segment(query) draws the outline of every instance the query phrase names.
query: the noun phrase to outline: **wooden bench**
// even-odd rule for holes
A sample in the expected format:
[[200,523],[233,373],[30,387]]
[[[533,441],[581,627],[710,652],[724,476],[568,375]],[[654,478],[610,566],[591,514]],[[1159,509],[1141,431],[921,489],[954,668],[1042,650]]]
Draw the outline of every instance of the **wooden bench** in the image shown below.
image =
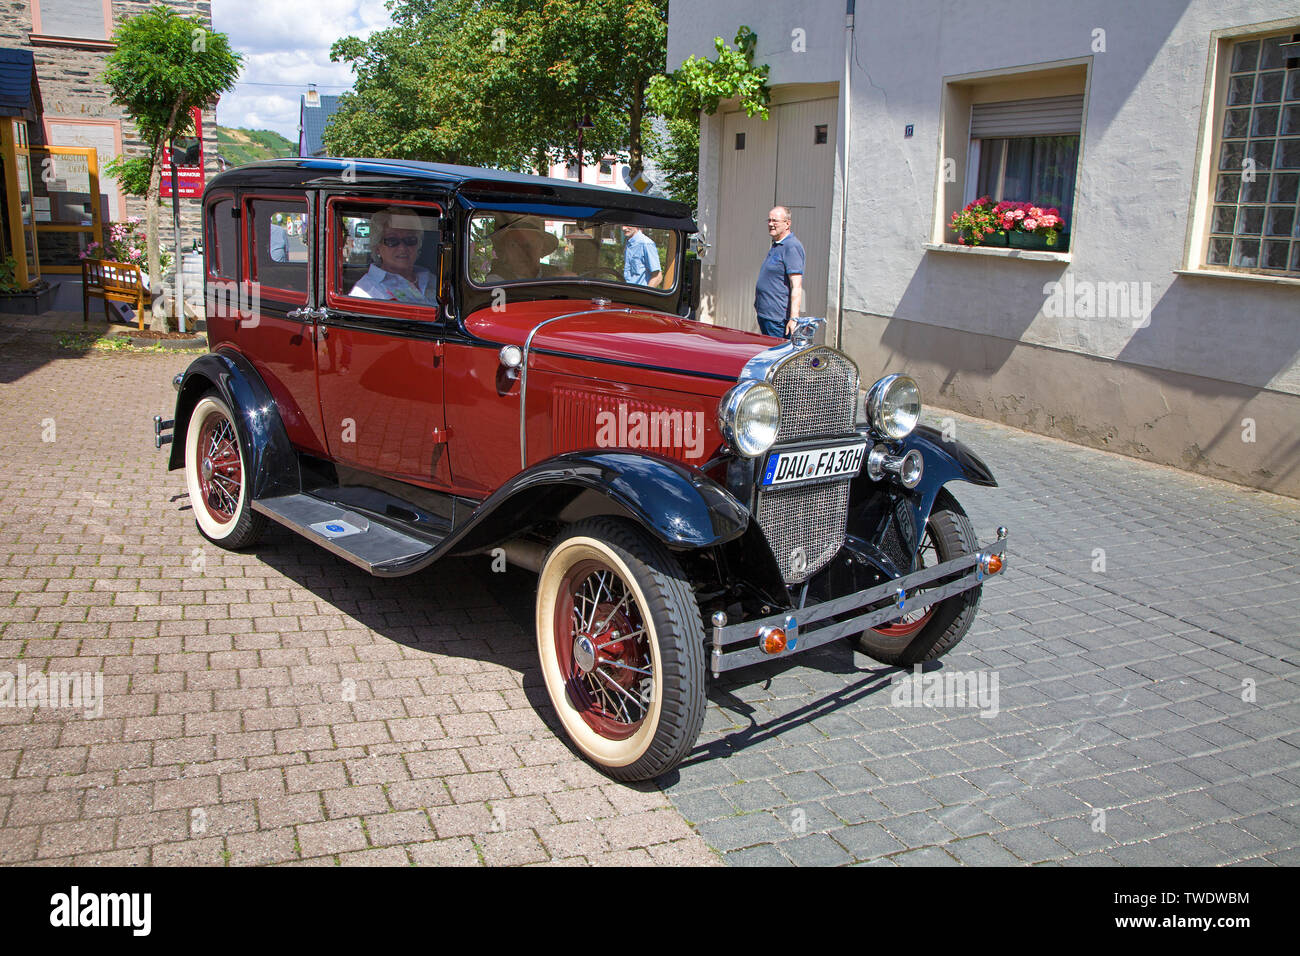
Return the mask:
[[82,261],[83,303],[83,324],[88,322],[89,302],[92,297],[103,299],[106,322],[112,320],[108,305],[109,301],[127,303],[134,305],[140,331],[145,328],[145,310],[152,297],[145,285],[143,272],[139,266],[110,260],[87,259]]

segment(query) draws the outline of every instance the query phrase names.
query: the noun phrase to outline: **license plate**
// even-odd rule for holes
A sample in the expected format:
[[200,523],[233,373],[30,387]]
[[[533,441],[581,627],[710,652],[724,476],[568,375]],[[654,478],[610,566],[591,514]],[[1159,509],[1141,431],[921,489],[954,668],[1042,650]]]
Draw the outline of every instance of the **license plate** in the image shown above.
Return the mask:
[[769,487],[853,475],[860,471],[866,448],[865,443],[852,443],[819,448],[789,450],[772,453],[768,458],[760,484],[765,487]]

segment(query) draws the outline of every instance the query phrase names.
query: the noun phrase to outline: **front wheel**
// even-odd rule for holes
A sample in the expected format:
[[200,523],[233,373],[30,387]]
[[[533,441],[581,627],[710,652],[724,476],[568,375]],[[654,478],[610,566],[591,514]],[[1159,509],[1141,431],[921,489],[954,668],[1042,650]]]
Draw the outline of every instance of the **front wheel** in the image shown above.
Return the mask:
[[705,711],[705,637],[693,591],[673,555],[633,526],[611,518],[593,518],[575,524],[554,543],[541,569],[537,596],[536,625],[540,662],[549,697],[570,740],[584,757],[619,781],[649,780],[668,772],[683,759],[698,738]]
[[[982,588],[976,587],[953,596],[936,604],[917,608],[900,619],[864,632],[855,640],[860,651],[883,663],[897,665],[909,665],[937,659],[952,650],[968,631],[975,617]],[[952,495],[943,489],[937,496],[922,539],[918,570],[977,551],[977,539],[967,515]]]
[[232,411],[216,392],[210,392],[200,398],[191,414],[186,434],[185,475],[191,504],[199,530],[208,539],[224,548],[237,549],[253,544],[264,531],[265,518],[252,509],[249,492],[249,479]]

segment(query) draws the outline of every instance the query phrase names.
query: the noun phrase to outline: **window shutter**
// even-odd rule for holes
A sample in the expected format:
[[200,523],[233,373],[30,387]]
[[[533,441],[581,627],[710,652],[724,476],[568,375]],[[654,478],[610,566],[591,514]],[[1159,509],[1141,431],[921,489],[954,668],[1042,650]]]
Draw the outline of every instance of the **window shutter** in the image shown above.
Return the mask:
[[1077,134],[1081,133],[1083,94],[1075,95],[977,104],[972,107],[971,138],[995,138],[1024,136]]

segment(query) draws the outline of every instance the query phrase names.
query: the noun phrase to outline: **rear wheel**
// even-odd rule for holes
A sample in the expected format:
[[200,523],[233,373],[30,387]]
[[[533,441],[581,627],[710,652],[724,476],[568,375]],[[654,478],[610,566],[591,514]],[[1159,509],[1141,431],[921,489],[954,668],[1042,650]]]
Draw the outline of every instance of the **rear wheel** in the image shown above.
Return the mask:
[[[976,587],[953,596],[936,604],[919,607],[898,620],[864,632],[855,640],[860,651],[885,664],[906,665],[937,659],[950,651],[964,637],[975,617],[982,588]],[[969,519],[954,497],[944,489],[937,497],[926,527],[920,550],[919,570],[976,551],[977,540]]]
[[674,768],[694,745],[702,725],[705,706],[704,632],[693,590],[672,554],[633,526],[612,518],[584,520],[566,531],[551,548],[540,572],[536,613],[539,656],[548,693],[567,735],[584,757],[616,779],[628,781],[652,779]]
[[208,539],[224,548],[238,549],[252,544],[262,535],[266,519],[251,508],[246,465],[231,410],[216,392],[210,392],[201,397],[191,414],[186,434],[185,474],[191,504],[199,530]]

